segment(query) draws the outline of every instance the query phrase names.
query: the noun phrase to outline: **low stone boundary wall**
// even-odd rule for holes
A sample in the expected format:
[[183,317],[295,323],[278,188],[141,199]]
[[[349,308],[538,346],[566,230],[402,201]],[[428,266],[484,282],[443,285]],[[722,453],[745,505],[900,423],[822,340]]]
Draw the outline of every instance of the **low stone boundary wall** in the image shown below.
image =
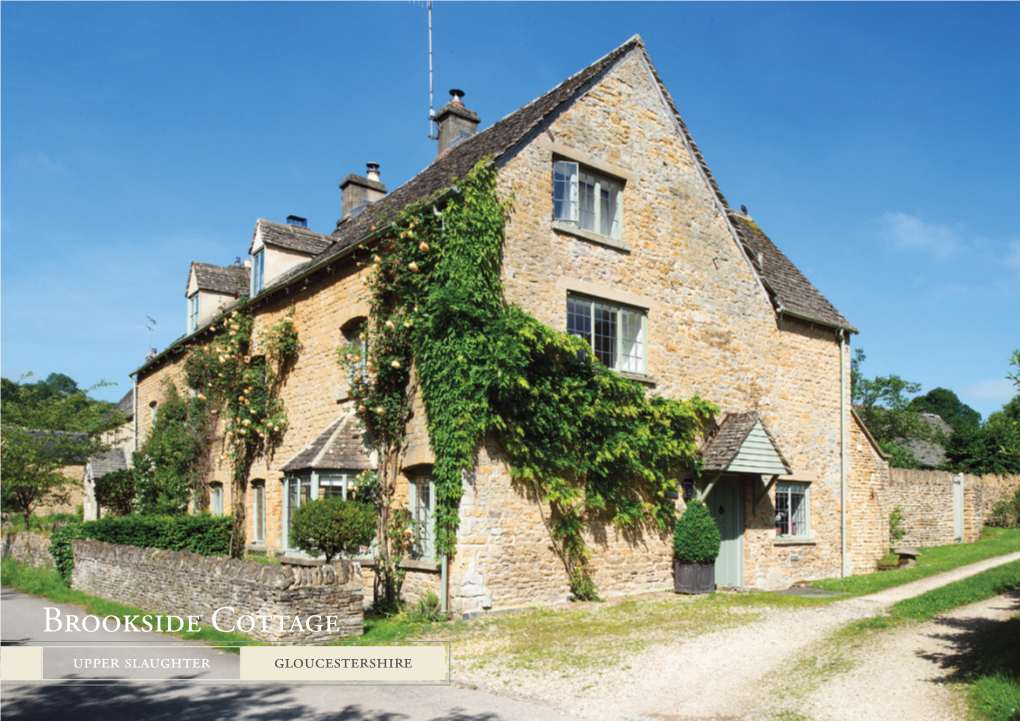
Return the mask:
[[34,533],[18,532],[10,532],[3,535],[2,540],[2,553],[4,558],[10,557],[35,567],[44,568],[55,568],[55,563],[49,552],[50,542],[49,538]]
[[154,612],[179,616],[200,616],[200,624],[213,626],[213,614],[221,609],[216,618],[219,627],[225,631],[240,623],[240,631],[259,641],[297,643],[325,643],[363,634],[363,598],[360,568],[355,562],[341,561],[315,567],[265,565],[252,561],[204,556],[184,551],[176,552],[77,539],[72,542],[75,562],[71,585],[86,593]]
[[[953,486],[955,474],[951,472],[895,468],[890,468],[890,477],[881,490],[886,516],[897,506],[902,510],[904,517],[903,527],[908,534],[900,541],[903,545],[926,546],[946,545],[955,542]],[[992,509],[996,502],[1012,497],[1020,485],[1020,476],[1001,476],[990,474],[982,476],[963,474],[963,508],[964,526],[963,543],[979,540],[983,527],[992,515]]]

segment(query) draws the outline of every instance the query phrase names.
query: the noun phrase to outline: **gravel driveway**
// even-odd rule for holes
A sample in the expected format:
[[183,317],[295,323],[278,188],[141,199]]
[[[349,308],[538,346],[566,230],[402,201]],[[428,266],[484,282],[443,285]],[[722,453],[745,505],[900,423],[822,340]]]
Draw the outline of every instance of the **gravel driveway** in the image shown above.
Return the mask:
[[593,721],[616,719],[675,721],[714,720],[775,721],[896,719],[904,721],[961,720],[966,717],[955,691],[945,685],[954,657],[970,645],[986,626],[1020,611],[1020,595],[1003,596],[960,609],[931,622],[860,637],[838,634],[844,624],[877,614],[895,602],[996,565],[1020,559],[1018,552],[880,593],[812,608],[766,610],[763,617],[747,624],[675,641],[669,640],[629,655],[610,668],[552,673],[511,667],[501,662],[480,665],[454,664],[454,678],[459,682],[541,701]]

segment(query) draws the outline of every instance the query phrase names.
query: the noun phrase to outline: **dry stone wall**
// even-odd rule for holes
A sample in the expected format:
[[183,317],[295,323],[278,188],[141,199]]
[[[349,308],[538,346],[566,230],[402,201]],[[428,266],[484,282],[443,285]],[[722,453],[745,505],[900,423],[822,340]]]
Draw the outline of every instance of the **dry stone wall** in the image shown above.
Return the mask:
[[893,508],[900,508],[904,516],[902,526],[906,532],[901,544],[919,546],[951,545],[955,540],[953,487],[955,475],[962,476],[964,489],[963,498],[964,533],[963,542],[973,542],[979,539],[983,527],[991,516],[993,507],[998,501],[1010,498],[1020,486],[1020,476],[1000,476],[991,474],[980,476],[939,471],[891,468],[889,477],[882,491],[886,523]]
[[[296,643],[325,643],[363,634],[363,597],[359,566],[347,560],[315,567],[267,565],[249,561],[121,545],[79,539],[72,541],[75,561],[71,586],[87,593],[154,612],[180,616],[199,615],[203,624],[210,625],[216,610],[229,607],[234,610],[220,612],[217,617],[219,627],[226,630],[241,621],[244,632],[258,641]],[[249,632],[243,616],[252,616],[259,620]],[[278,617],[264,624],[259,617]]]
[[54,568],[55,564],[50,552],[50,538],[33,533],[17,532],[4,533],[2,537],[3,558],[9,557],[35,567],[44,568]]

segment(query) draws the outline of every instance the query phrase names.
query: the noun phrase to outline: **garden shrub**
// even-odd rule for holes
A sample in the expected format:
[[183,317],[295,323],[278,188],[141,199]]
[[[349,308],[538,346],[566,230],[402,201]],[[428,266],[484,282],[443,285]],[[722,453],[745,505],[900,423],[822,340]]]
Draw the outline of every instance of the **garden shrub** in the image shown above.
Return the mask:
[[360,547],[370,545],[376,533],[378,518],[375,508],[367,504],[345,500],[340,496],[329,496],[324,498],[305,502],[295,511],[291,525],[291,543],[304,552],[314,556],[324,555],[327,563],[337,556],[347,556],[357,552]]
[[124,469],[109,473],[95,480],[94,489],[97,504],[116,516],[126,516],[133,511],[137,491],[136,490],[135,474],[133,469]]
[[70,579],[74,564],[71,546],[71,539],[82,538],[119,544],[176,551],[190,551],[204,556],[228,555],[230,535],[233,521],[230,517],[186,516],[153,517],[135,515],[119,518],[109,517],[80,524],[74,523],[57,528],[51,535],[50,553],[54,559],[56,568],[67,583]]
[[674,531],[673,546],[676,557],[684,562],[713,563],[718,556],[720,550],[721,540],[717,526],[708,509],[700,500],[695,499],[689,502],[686,509],[676,524]]

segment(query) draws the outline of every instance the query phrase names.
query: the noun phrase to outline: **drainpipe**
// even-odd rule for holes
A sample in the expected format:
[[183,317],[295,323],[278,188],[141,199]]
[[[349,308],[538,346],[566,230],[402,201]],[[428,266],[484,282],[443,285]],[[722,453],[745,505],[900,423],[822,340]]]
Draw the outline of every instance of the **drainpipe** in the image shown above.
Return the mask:
[[846,425],[846,378],[845,361],[846,333],[845,329],[839,329],[838,336],[840,347],[840,465],[841,487],[841,547],[842,577],[850,576],[849,561],[847,551],[847,500],[848,496],[847,485]]
[[448,555],[444,554],[442,558],[441,567],[441,613],[445,615],[448,611]]
[[137,375],[132,375],[133,403],[133,451],[138,451],[139,447],[138,442],[138,400]]

